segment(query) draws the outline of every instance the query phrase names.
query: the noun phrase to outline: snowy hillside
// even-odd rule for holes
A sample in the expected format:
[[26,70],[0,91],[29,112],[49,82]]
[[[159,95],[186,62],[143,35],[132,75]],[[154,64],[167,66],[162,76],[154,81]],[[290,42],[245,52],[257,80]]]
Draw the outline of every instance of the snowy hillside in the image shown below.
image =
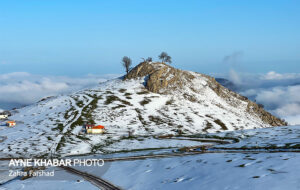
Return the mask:
[[[254,111],[261,108],[244,98],[213,82],[212,78],[198,73],[176,70],[164,64],[154,63],[147,63],[147,67],[153,67],[166,77],[164,82],[154,81],[153,75],[146,75],[125,80],[116,79],[105,82],[94,88],[80,91],[67,96],[61,96],[48,98],[34,104],[14,111],[13,115],[10,119],[16,120],[17,126],[13,128],[0,127],[0,136],[6,139],[0,145],[1,157],[12,157],[49,156],[50,152],[59,155],[81,154],[108,151],[105,147],[121,141],[128,138],[130,132],[134,138],[138,136],[150,136],[170,134],[181,135],[179,134],[211,133],[232,130],[248,129],[269,127],[282,121],[262,110]],[[103,135],[88,135],[79,133],[84,123],[100,124],[106,127],[107,133]],[[153,93],[148,87],[151,81],[153,89],[157,89],[156,84],[166,83],[171,85],[159,86],[163,92]],[[180,78],[180,88],[177,88],[176,77]]]

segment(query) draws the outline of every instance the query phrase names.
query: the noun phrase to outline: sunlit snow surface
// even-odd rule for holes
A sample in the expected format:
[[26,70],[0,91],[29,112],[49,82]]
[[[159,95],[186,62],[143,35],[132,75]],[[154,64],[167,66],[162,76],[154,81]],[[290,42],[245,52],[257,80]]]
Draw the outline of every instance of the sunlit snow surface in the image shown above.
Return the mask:
[[285,189],[300,189],[300,158],[299,153],[276,153],[268,154],[264,153],[256,154],[212,154],[214,153],[193,156],[166,158],[164,159],[154,159],[134,161],[118,162],[112,163],[108,172],[104,174],[103,178],[107,179],[125,189],[193,189],[214,189],[218,190],[223,189],[264,189],[276,189],[280,190]]

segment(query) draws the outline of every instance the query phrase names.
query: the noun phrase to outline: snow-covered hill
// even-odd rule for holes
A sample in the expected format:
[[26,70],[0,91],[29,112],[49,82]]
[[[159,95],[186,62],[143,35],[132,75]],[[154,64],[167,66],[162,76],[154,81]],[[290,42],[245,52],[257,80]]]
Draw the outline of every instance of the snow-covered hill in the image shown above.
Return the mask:
[[[133,137],[140,136],[150,136],[166,134],[185,134],[218,132],[230,130],[261,128],[269,127],[276,125],[285,125],[286,123],[268,113],[251,101],[225,88],[219,84],[211,77],[194,72],[182,71],[161,63],[150,63],[144,62],[134,68],[124,80],[120,78],[105,82],[94,88],[80,91],[67,96],[51,97],[38,102],[36,104],[15,110],[11,119],[17,120],[17,126],[13,128],[0,127],[0,136],[7,137],[0,145],[0,157],[19,156],[23,157],[38,156],[49,156],[50,152],[60,155],[80,154],[102,152],[104,147],[128,138],[129,132]],[[92,123],[104,125],[107,130],[107,134],[101,135],[86,135],[78,133],[85,123]]]

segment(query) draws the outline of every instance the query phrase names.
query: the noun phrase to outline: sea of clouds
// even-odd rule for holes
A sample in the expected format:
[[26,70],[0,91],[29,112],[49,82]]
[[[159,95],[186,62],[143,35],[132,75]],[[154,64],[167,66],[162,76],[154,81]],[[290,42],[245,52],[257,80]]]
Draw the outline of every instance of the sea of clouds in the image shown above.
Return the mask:
[[69,93],[94,86],[109,79],[117,77],[121,75],[110,74],[112,75],[86,75],[88,76],[73,78],[75,77],[55,76],[44,76],[32,74],[25,72],[12,72],[14,73],[0,74],[0,110],[7,109],[11,109],[15,107],[19,107],[31,104],[45,97],[52,96]]
[[256,74],[238,73],[233,70],[229,71],[228,79],[231,80],[237,87],[237,91],[243,95],[248,97],[252,100],[255,100],[256,102],[264,105],[265,109],[269,111],[273,114],[288,121],[288,123],[293,125],[300,124],[300,73],[286,73],[282,74],[271,71],[265,74]]
[[279,73],[272,71],[266,73],[258,74],[254,74],[237,72],[239,67],[243,66],[244,51],[237,51],[224,57],[222,61],[222,64],[226,65],[229,69],[228,75],[220,74],[214,75],[218,77],[223,77],[229,79],[234,85],[234,90],[243,95],[258,103],[263,104],[265,109],[277,116],[286,120],[289,124],[293,125],[300,124],[300,73]]

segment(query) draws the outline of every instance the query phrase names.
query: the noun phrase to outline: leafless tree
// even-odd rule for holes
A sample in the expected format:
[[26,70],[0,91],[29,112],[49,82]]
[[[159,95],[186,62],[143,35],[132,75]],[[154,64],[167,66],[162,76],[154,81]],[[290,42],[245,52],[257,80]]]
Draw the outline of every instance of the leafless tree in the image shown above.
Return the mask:
[[143,58],[140,58],[144,61],[142,62],[152,62],[152,57],[148,57],[147,59]]
[[159,58],[162,62],[162,63],[166,62],[167,63],[172,63],[171,58],[166,52],[163,52],[158,56]]
[[149,57],[145,60],[148,62],[152,62],[152,57]]
[[125,56],[122,58],[122,64],[125,69],[127,74],[129,73],[132,63],[132,61],[129,57]]

